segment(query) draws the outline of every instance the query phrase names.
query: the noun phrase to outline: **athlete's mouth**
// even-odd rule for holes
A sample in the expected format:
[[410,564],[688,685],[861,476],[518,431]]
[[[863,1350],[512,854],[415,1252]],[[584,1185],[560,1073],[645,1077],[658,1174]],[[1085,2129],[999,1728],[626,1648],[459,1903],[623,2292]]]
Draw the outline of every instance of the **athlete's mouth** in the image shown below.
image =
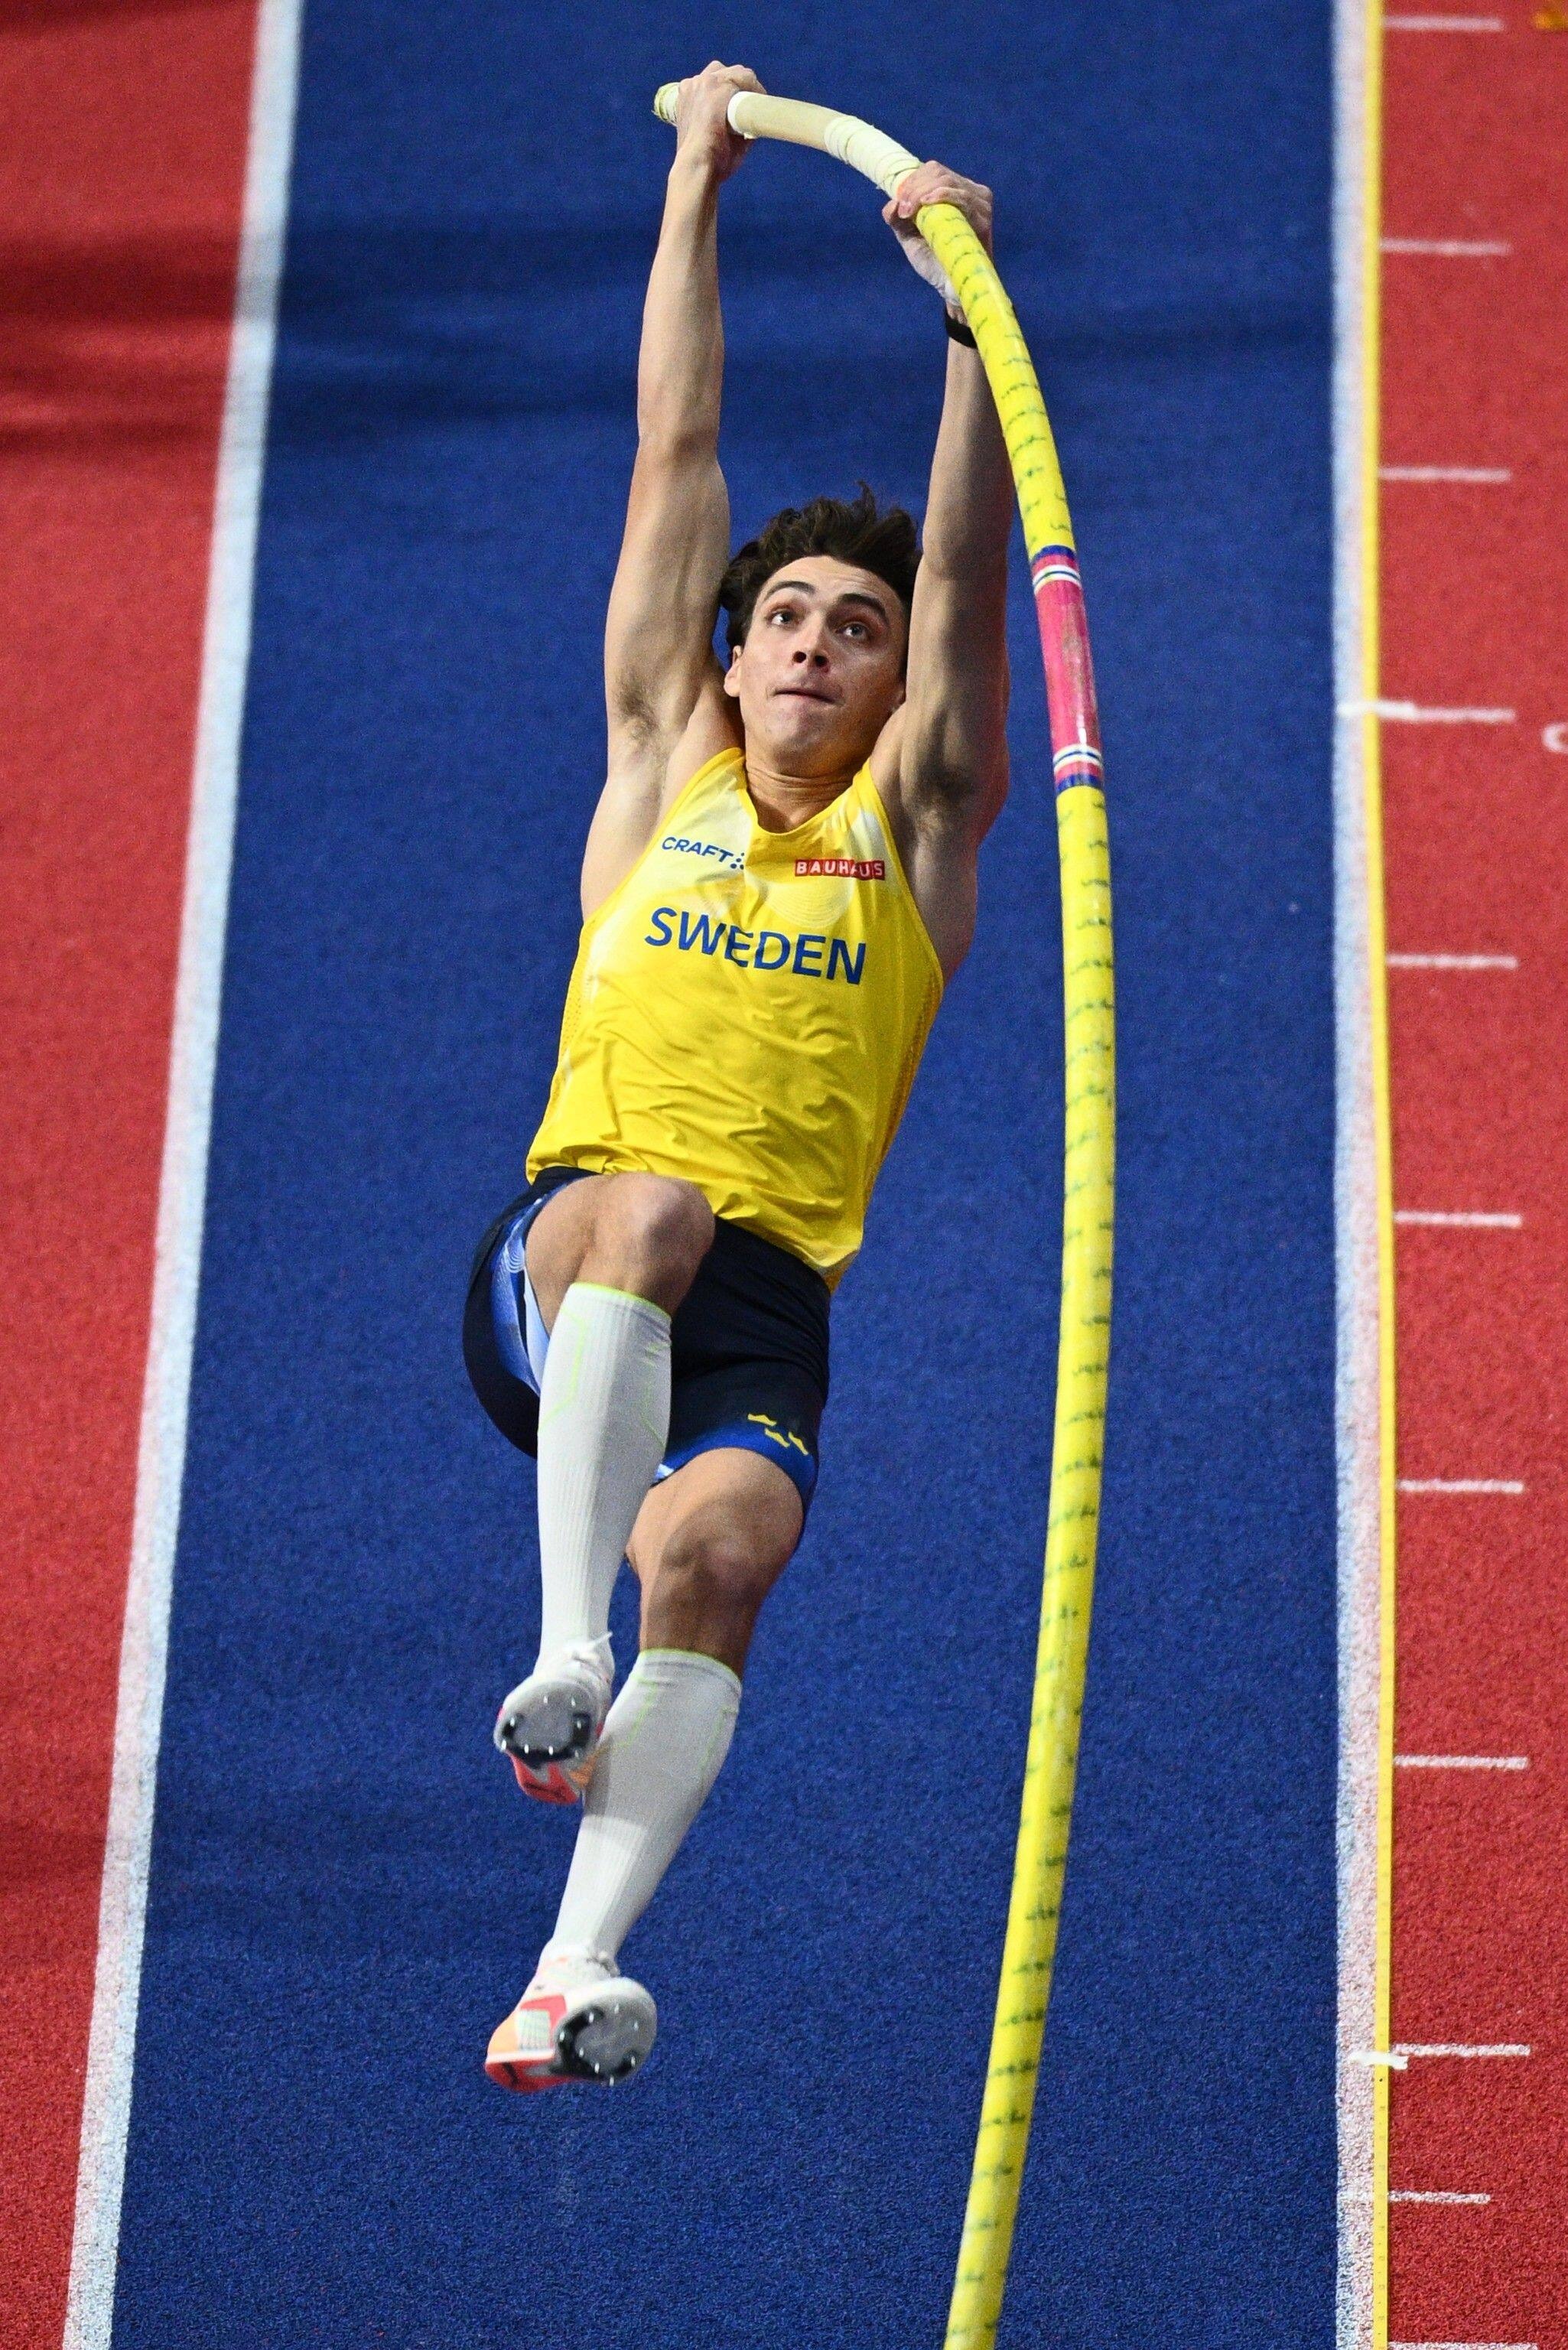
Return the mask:
[[826,703],[831,702],[836,698],[830,694],[805,686],[794,686],[775,689],[775,694],[808,699]]

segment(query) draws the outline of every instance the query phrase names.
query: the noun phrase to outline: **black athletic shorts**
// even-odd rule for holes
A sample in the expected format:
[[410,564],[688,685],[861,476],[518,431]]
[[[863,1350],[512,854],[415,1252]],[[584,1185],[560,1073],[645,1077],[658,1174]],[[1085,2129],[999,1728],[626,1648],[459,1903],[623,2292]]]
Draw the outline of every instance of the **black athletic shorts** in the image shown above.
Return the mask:
[[[829,1292],[822,1277],[795,1256],[744,1228],[718,1218],[714,1242],[671,1323],[671,1425],[659,1476],[668,1475],[703,1451],[732,1446],[754,1451],[784,1469],[808,1505],[817,1476],[819,1427],[828,1391]],[[463,1356],[475,1393],[493,1423],[519,1450],[536,1453],[539,1384],[547,1340],[524,1264],[524,1243],[534,1217],[554,1191],[587,1171],[560,1166],[547,1169],[489,1226],[475,1255],[463,1320]]]

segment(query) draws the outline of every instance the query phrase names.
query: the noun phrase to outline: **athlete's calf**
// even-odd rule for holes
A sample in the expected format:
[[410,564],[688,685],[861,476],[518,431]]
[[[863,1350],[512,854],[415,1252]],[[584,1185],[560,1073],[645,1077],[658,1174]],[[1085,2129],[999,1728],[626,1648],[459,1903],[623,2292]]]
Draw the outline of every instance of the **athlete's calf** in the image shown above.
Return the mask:
[[644,1648],[701,1652],[741,1674],[761,1606],[797,1547],[805,1513],[798,1488],[782,1469],[753,1452],[722,1447],[700,1455],[649,1492],[637,1521],[628,1555],[643,1589],[641,1638]]

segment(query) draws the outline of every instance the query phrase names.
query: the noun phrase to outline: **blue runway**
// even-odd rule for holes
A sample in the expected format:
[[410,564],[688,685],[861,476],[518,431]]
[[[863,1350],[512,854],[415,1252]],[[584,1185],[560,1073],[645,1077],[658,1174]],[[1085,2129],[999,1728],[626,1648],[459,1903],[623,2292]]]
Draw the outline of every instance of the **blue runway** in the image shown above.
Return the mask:
[[[758,1637],[735,1752],[628,1961],[655,1991],[660,2045],[625,2093],[509,2099],[480,2070],[549,1926],[571,1827],[520,1800],[487,1741],[494,1703],[532,1657],[536,1621],[532,1474],[491,1430],[466,1388],[457,1339],[469,1254],[518,1182],[554,1058],[581,840],[602,771],[599,633],[632,451],[633,371],[670,137],[648,111],[659,82],[715,55],[753,62],[770,88],[860,112],[995,185],[1000,259],[1052,407],[1078,526],[1105,716],[1122,1012],[1122,1186],[1106,1510],[1075,1852],[1041,2098],[1002,2339],[1057,2350],[1321,2350],[1334,2336],[1334,1625],[1328,254],[1330,62],[1326,12],[1222,0],[541,11],[339,0],[309,13],[266,484],[189,1451],[115,2330],[117,2350],[914,2350],[940,2341],[979,2099],[1014,1832],[1044,1533],[1060,1224],[1056,849],[1036,648],[1022,564],[1015,564],[1014,795],[987,851],[980,942],[950,993],[835,1321],[835,1389],[810,1534]],[[919,507],[945,349],[864,183],[810,155],[768,149],[726,191],[722,244],[730,357],[724,442],[738,537],[777,505],[862,476]]]

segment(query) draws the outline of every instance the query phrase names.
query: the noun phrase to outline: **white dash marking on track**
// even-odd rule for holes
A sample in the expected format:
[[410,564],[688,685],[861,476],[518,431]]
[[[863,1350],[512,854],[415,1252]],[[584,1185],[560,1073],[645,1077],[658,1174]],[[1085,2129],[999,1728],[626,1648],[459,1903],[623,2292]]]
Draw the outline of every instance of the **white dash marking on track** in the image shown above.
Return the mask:
[[1379,700],[1375,702],[1341,704],[1338,714],[1351,718],[1370,714],[1387,722],[1416,723],[1461,723],[1502,724],[1516,723],[1517,712],[1511,708],[1472,706],[1454,707],[1424,706],[1406,700]]
[[1499,970],[1516,971],[1519,967],[1518,957],[1506,954],[1418,953],[1390,951],[1385,957],[1389,968],[1453,971]]
[[1387,2050],[1351,2051],[1349,2057],[1350,2063],[1371,2067],[1380,2067],[1402,2071],[1407,2068],[1408,2059],[1407,2054]]
[[1492,2199],[1489,2193],[1432,2190],[1389,2189],[1386,2197],[1389,2202],[1431,2205],[1465,2206],[1489,2206]]
[[1383,20],[1386,30],[1421,32],[1501,33],[1506,29],[1504,20],[1493,16],[1387,16]]
[[1522,1215],[1509,1211],[1445,1211],[1406,1210],[1394,1212],[1396,1224],[1454,1228],[1521,1230]]
[[1397,2043],[1392,2054],[1407,2059],[1428,2058],[1481,2059],[1486,2058],[1528,2058],[1532,2053],[1530,2045],[1519,2043]]
[[1380,249],[1384,254],[1455,258],[1509,257],[1513,250],[1511,243],[1500,240],[1471,240],[1385,237],[1380,240]]
[[1386,465],[1379,467],[1379,478],[1386,482],[1424,484],[1505,484],[1511,483],[1513,477],[1511,469],[1454,465]]
[[1498,1756],[1415,1754],[1397,1754],[1394,1759],[1397,1767],[1411,1769],[1454,1770],[1496,1770],[1518,1772],[1529,1769],[1529,1757],[1521,1755]]
[[1400,1492],[1420,1494],[1490,1494],[1520,1496],[1526,1491],[1523,1481],[1495,1479],[1401,1479],[1397,1481]]
[[1538,2350],[1538,2345],[1531,2344],[1494,2343],[1473,2343],[1389,2342],[1386,2350]]

